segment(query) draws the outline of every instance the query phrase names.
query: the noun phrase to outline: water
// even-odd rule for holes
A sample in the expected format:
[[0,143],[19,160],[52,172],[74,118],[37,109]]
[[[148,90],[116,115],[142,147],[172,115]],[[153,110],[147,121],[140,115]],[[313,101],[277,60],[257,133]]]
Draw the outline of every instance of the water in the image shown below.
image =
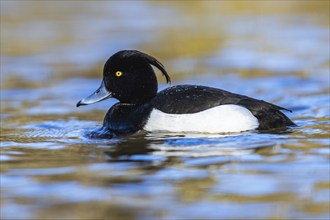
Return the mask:
[[[99,219],[103,218],[122,219],[329,219],[330,183],[329,114],[329,3],[325,1],[301,2],[290,1],[253,2],[138,2],[45,2],[1,1],[1,183],[1,219]],[[299,126],[280,133],[248,132],[228,135],[140,133],[126,137],[98,138],[91,135],[100,127],[105,113],[116,100],[109,100],[76,109],[75,103],[92,92],[100,85],[103,64],[110,55],[119,50],[132,48],[147,52],[162,61],[172,78],[173,85],[186,83],[211,86],[269,101],[294,111],[286,114]],[[160,89],[166,88],[165,79],[159,77]]]

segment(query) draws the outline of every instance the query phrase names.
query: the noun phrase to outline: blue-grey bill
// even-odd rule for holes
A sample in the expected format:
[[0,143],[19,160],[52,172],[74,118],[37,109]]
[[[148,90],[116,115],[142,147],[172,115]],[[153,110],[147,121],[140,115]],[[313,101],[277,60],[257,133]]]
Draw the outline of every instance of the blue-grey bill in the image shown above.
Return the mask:
[[104,81],[102,81],[101,85],[94,93],[87,97],[79,101],[76,106],[78,107],[82,105],[86,105],[95,103],[101,101],[110,97],[111,97],[111,92],[108,91],[105,86]]

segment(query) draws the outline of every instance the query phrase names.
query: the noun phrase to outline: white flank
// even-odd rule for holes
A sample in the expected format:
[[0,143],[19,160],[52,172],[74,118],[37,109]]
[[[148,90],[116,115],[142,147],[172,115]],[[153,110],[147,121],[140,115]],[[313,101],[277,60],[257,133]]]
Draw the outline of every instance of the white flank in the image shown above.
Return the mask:
[[238,132],[256,129],[259,125],[257,118],[247,109],[243,107],[236,105],[222,105],[196,113],[190,114],[168,114],[156,109],[152,110],[151,114],[145,126],[144,125],[144,130],[151,132],[155,131],[174,132],[182,132],[205,133],[219,133]]

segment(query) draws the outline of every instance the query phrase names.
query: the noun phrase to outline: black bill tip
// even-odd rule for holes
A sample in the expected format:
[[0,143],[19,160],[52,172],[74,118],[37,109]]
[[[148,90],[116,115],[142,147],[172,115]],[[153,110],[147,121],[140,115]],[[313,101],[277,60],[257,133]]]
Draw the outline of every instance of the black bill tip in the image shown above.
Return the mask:
[[83,105],[87,105],[83,103],[82,103],[81,99],[76,105],[76,107],[82,106]]

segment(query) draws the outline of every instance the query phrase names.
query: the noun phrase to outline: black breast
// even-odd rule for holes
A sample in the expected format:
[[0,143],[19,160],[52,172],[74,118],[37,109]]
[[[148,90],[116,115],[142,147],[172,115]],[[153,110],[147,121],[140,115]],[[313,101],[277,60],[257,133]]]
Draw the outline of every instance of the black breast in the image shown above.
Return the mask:
[[103,126],[113,132],[117,134],[124,133],[132,133],[137,131],[143,128],[149,117],[150,113],[152,110],[152,106],[148,103],[140,105],[132,104],[128,104],[118,103],[111,107],[108,111],[104,119]]
[[289,110],[264,101],[255,99],[245,96],[214,88],[202,86],[184,85],[179,85],[168,88],[158,93],[151,103],[153,107],[163,112],[171,114],[184,114],[195,113],[214,107],[221,105],[232,104],[239,105],[244,107],[251,111],[251,112],[259,121],[259,129],[262,130],[289,126],[295,124],[279,110]]

